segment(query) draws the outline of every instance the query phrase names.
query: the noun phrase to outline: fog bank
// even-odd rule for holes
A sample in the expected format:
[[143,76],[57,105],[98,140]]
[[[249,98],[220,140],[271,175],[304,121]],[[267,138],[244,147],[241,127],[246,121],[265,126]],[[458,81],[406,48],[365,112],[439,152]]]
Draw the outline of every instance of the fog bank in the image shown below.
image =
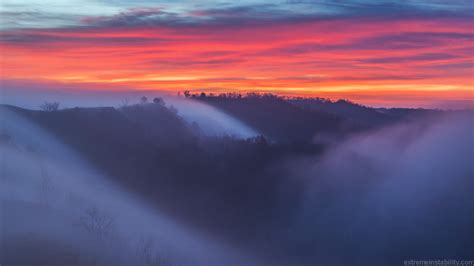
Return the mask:
[[[472,113],[446,115],[436,119],[408,122],[361,135],[339,144],[322,157],[294,160],[289,165],[290,172],[304,188],[302,203],[287,238],[303,261],[316,261],[333,265],[346,264],[373,265],[378,262],[387,265],[399,265],[405,260],[416,259],[461,258],[468,259],[474,250],[472,225],[474,221],[474,197],[472,191],[474,184],[474,167],[472,163],[474,157],[473,120]],[[309,250],[316,247],[316,251]]]
[[[50,265],[78,264],[119,265],[154,265],[159,262],[171,265],[215,265],[235,262],[254,264],[252,260],[226,243],[187,228],[159,211],[151,208],[143,202],[110,182],[76,153],[54,137],[35,125],[1,107],[0,112],[1,122],[1,179],[0,194],[2,205],[2,263],[32,263],[39,259]],[[56,249],[48,252],[48,247]]]

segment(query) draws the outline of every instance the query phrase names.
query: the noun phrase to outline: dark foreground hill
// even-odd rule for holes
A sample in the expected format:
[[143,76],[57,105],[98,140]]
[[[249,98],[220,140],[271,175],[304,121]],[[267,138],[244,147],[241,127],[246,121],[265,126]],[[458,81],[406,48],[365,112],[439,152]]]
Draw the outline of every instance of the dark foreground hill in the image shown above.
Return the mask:
[[248,94],[244,96],[237,94],[223,94],[215,96],[208,96],[204,94],[189,96],[190,98],[204,102],[220,109],[243,121],[253,127],[259,129],[267,138],[281,142],[306,142],[313,141],[320,135],[326,136],[341,137],[350,134],[389,125],[407,119],[413,119],[420,116],[433,115],[438,111],[419,109],[377,109],[364,106],[344,100],[335,101],[319,98],[285,98],[270,94]]

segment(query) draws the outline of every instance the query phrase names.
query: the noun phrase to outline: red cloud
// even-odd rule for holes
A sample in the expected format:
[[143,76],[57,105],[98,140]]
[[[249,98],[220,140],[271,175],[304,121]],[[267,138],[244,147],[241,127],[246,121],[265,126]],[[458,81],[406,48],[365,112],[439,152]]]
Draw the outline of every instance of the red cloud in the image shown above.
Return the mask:
[[[0,48],[3,52],[2,79],[42,79],[78,83],[98,83],[122,85],[155,90],[179,90],[197,88],[206,88],[211,91],[239,90],[244,91],[266,91],[284,94],[316,96],[325,95],[344,97],[350,96],[360,101],[373,104],[385,95],[394,99],[396,94],[412,96],[419,103],[419,94],[433,102],[448,96],[461,101],[473,96],[467,92],[472,91],[472,52],[474,48],[470,21],[452,18],[428,19],[369,19],[348,18],[344,19],[323,19],[304,21],[283,20],[278,22],[259,25],[224,25],[202,24],[184,25],[156,25],[136,24],[132,27],[111,25],[43,30],[6,31],[0,34]],[[134,14],[139,17],[168,15],[160,9],[134,9],[124,15]],[[409,102],[406,97],[401,97],[399,101]]]

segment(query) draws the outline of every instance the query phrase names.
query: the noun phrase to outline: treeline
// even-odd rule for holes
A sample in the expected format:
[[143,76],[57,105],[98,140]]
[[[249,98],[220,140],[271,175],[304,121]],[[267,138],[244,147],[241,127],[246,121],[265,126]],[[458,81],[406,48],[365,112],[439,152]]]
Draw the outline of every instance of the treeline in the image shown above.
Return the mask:
[[268,99],[291,100],[308,100],[324,102],[331,103],[342,101],[347,102],[353,104],[357,104],[347,99],[340,99],[335,101],[328,98],[318,97],[311,97],[293,96],[279,95],[271,93],[250,92],[242,93],[232,92],[216,93],[196,92],[192,92],[188,90],[183,91],[185,92],[178,92],[178,96],[183,96],[186,98],[190,98],[194,99],[198,98],[206,98],[229,99]]

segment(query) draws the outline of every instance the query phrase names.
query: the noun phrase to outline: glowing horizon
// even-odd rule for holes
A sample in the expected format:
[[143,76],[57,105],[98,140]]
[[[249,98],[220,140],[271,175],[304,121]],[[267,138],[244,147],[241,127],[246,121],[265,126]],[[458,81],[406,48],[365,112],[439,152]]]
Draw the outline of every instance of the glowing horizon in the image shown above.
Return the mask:
[[[185,1],[171,5],[149,2],[135,7],[120,1],[109,5],[103,4],[87,14],[72,14],[57,6],[53,15],[40,6],[31,14],[5,3],[0,10],[5,22],[0,33],[1,67],[0,76],[1,80],[27,80],[31,82],[56,82],[68,84],[89,84],[90,88],[100,90],[102,85],[132,88],[143,90],[174,92],[186,90],[212,92],[267,92],[284,95],[337,98],[342,98],[373,106],[439,107],[446,104],[472,107],[474,81],[472,4],[467,1],[415,1],[411,2],[355,1],[337,5],[324,1],[288,1],[277,4],[270,4],[264,1],[245,1],[236,6],[229,3],[193,5]],[[63,1],[72,7],[81,4],[74,1]],[[12,21],[14,16],[19,17],[18,22]]]

